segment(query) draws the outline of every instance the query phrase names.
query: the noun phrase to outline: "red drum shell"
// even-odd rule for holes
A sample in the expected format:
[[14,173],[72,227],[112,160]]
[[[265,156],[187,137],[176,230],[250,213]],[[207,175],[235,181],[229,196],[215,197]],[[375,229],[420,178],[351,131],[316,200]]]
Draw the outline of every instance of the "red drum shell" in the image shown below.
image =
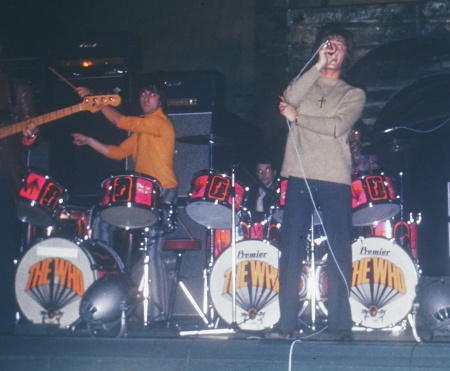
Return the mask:
[[[232,222],[232,179],[228,175],[222,174],[218,174],[207,169],[196,174],[192,182],[189,202],[186,207],[186,211],[190,218],[201,225],[215,229],[230,229]],[[235,209],[236,213],[241,209],[241,205],[245,197],[245,188],[235,180]],[[236,225],[238,222],[238,218],[236,218]]]
[[104,193],[100,215],[105,222],[118,227],[132,229],[149,227],[157,223],[161,218],[161,212],[160,197],[161,187],[157,179],[144,175],[135,173],[131,174],[113,176],[103,181],[102,186]]
[[68,198],[67,190],[60,184],[47,175],[37,172],[29,171],[22,184],[19,194],[18,206],[17,207],[18,217],[21,221],[42,227],[48,227],[54,225],[56,221],[56,217],[61,208]]
[[376,222],[386,220],[398,214],[400,210],[398,203],[397,195],[393,185],[391,178],[382,174],[376,175],[364,175],[354,180],[351,187],[352,193],[352,201],[353,215],[352,220],[353,226],[363,226],[370,225]]

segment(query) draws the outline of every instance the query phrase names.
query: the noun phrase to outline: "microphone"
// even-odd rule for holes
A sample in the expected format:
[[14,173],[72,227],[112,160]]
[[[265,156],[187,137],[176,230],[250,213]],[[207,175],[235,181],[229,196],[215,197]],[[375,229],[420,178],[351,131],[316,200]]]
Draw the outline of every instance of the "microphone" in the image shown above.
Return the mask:
[[332,45],[330,41],[330,40],[327,39],[322,45],[322,48],[328,48]]
[[328,51],[330,55],[334,54],[336,50],[335,45],[331,43],[331,41],[327,39],[322,45],[322,48],[327,50]]
[[392,127],[394,128],[389,128],[383,131],[382,133],[387,133],[392,131],[397,130],[397,127]]

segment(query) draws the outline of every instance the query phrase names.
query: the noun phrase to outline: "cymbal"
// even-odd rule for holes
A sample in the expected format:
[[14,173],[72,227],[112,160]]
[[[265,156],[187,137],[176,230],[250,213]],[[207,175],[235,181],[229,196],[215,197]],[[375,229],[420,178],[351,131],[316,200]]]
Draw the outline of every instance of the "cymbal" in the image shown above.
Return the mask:
[[237,144],[236,140],[232,138],[218,136],[214,134],[205,134],[207,135],[187,136],[181,137],[176,139],[176,141],[181,143],[192,144],[207,145],[211,144],[216,145],[227,145],[229,146]]
[[379,153],[396,153],[405,151],[410,149],[414,147],[418,144],[418,140],[410,138],[408,139],[396,139],[374,143],[364,148],[362,151],[364,154]]

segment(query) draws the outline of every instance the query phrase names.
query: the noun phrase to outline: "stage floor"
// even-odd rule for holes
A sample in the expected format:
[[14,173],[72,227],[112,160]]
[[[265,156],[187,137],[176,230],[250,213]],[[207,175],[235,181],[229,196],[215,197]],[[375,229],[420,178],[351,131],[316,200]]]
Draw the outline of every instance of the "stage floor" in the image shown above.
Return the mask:
[[[86,327],[69,330],[37,325],[18,325],[15,335],[0,337],[0,370],[31,370],[35,371],[76,370],[115,371],[168,370],[212,370],[216,371],[229,370],[402,370],[450,370],[450,334],[428,332],[424,338],[417,340],[409,324],[395,329],[369,330],[360,328],[353,331],[354,341],[347,342],[331,341],[326,329],[318,329],[318,333],[304,332],[298,340],[293,341],[269,339],[266,332],[234,330],[227,326],[209,329],[197,318],[173,318],[172,325],[168,327],[165,322],[155,322],[145,326],[138,321],[129,321],[125,337],[114,337],[116,333],[104,334],[93,334]],[[205,334],[206,330],[212,330],[213,334]]]

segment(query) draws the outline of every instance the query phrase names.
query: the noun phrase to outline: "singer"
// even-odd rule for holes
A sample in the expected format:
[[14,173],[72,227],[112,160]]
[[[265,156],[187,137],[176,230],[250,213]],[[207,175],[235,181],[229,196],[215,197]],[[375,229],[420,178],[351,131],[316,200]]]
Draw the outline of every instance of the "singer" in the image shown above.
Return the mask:
[[288,123],[289,129],[281,175],[288,178],[286,202],[281,232],[280,283],[280,309],[279,338],[292,339],[299,330],[297,316],[299,308],[298,286],[300,281],[302,263],[305,259],[308,233],[311,226],[311,217],[315,209],[320,209],[322,217],[320,221],[325,232],[328,243],[327,271],[328,277],[328,329],[332,340],[352,340],[352,322],[349,300],[352,258],[351,247],[351,173],[352,161],[348,140],[348,136],[354,124],[361,116],[366,98],[363,90],[349,85],[340,77],[349,65],[354,43],[352,33],[337,24],[331,24],[321,28],[317,39],[315,64],[301,76],[293,80],[285,90],[279,106],[279,111]]

